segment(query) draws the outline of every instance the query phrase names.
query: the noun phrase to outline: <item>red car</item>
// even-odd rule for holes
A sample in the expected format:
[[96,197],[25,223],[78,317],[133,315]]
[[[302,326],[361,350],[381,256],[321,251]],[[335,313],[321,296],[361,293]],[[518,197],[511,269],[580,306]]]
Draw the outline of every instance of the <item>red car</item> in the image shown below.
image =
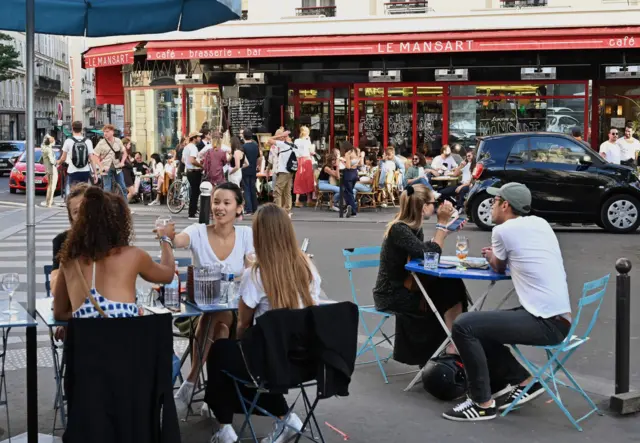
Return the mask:
[[[26,163],[25,159],[26,153],[23,153],[11,171],[9,181],[9,185],[10,193],[14,194],[19,190],[25,191],[26,189],[25,177],[26,171]],[[43,163],[42,156],[40,148],[36,148],[34,153],[35,161],[35,188],[36,192],[46,192],[48,185],[48,181],[45,172],[45,167]],[[58,181],[56,191],[57,192],[61,191],[60,168],[58,166]],[[59,159],[61,155],[61,150],[59,146],[54,148],[55,158]]]

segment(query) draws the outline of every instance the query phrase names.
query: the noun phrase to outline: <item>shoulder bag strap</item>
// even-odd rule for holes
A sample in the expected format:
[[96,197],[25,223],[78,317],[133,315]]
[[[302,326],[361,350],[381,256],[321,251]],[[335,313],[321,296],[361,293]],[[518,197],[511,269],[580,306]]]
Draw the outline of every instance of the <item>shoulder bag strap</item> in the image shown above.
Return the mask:
[[93,295],[85,279],[80,267],[79,261],[76,259],[74,262],[74,266],[80,280],[83,287],[83,290],[87,293],[90,300],[95,309],[98,311],[103,318],[109,318],[109,315],[105,313],[96,300]]

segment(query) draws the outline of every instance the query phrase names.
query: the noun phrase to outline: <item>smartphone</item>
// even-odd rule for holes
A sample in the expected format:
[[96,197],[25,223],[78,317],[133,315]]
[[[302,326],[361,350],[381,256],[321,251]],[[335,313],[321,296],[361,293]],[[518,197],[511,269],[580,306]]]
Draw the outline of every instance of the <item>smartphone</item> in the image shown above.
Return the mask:
[[310,241],[309,238],[304,238],[303,242],[302,243],[301,250],[305,253],[307,252]]
[[438,266],[438,268],[443,269],[451,269],[456,268],[456,266],[455,264],[445,263],[439,263]]
[[466,218],[464,217],[458,217],[458,218],[447,226],[447,229],[450,231],[457,231],[462,223],[466,221]]

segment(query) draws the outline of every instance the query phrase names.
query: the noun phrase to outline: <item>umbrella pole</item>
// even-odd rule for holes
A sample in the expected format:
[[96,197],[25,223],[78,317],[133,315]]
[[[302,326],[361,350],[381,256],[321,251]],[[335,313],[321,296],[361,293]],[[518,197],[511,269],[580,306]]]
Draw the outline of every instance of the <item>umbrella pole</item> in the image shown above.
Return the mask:
[[[34,51],[35,29],[35,0],[26,0],[26,117],[26,154],[27,172],[26,183],[27,205],[26,225],[27,231],[27,310],[32,317],[36,318],[35,307],[36,254],[35,247],[35,189],[34,176],[35,170],[34,155],[35,139],[34,82],[35,55]],[[37,383],[37,352],[36,327],[28,327],[26,333],[27,426],[28,438],[28,443],[38,443]]]

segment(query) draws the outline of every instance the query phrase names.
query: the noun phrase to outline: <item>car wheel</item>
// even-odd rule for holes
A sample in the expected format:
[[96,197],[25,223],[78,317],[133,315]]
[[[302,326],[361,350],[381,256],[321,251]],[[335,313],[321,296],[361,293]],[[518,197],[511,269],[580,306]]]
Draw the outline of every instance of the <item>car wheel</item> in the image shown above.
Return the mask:
[[10,188],[10,193],[12,194],[16,194],[17,190],[16,188]]
[[491,218],[491,207],[492,197],[487,193],[482,193],[475,198],[473,204],[472,208],[473,220],[478,227],[483,230],[487,231],[491,230],[494,225]]
[[640,224],[640,202],[635,198],[629,195],[615,195],[605,202],[601,209],[601,220],[604,227],[607,231],[614,233],[626,233],[635,231]]

